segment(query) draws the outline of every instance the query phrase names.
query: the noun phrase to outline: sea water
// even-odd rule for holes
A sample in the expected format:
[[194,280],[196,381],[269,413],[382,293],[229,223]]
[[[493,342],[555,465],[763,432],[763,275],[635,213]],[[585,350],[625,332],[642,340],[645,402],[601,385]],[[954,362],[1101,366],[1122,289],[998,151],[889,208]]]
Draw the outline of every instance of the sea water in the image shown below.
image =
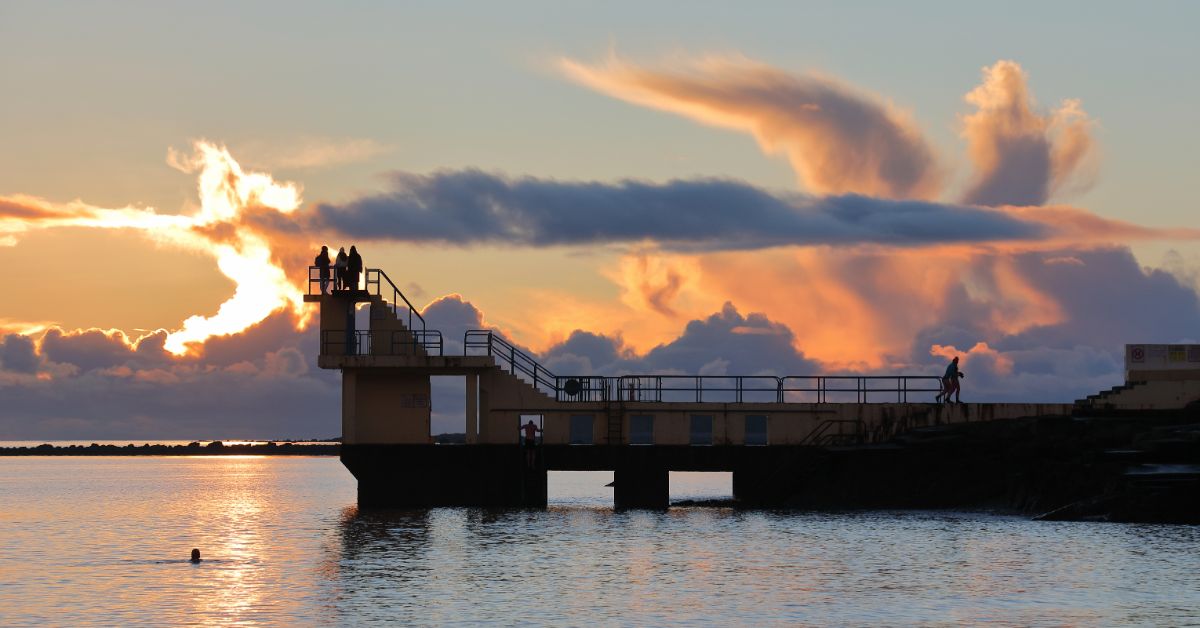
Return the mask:
[[[1200,526],[1032,522],[1025,517],[975,512],[858,512],[742,511],[721,506],[675,507],[663,512],[612,510],[611,473],[551,473],[548,510],[437,509],[404,511],[360,511],[355,504],[355,482],[335,457],[0,457],[0,622],[2,626],[172,624],[231,625],[473,624],[644,625],[879,625],[995,623],[999,625],[1183,625],[1200,623]],[[728,474],[672,474],[673,500],[729,497]],[[188,563],[191,548],[201,549],[202,563]]]

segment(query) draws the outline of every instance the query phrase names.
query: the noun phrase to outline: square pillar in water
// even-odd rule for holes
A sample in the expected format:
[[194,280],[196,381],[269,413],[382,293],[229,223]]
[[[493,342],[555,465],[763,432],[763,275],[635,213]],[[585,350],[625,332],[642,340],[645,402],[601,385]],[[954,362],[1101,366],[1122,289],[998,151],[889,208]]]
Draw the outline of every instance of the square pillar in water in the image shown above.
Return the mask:
[[615,470],[614,501],[617,508],[667,509],[669,504],[669,471],[665,469],[636,466],[628,466]]

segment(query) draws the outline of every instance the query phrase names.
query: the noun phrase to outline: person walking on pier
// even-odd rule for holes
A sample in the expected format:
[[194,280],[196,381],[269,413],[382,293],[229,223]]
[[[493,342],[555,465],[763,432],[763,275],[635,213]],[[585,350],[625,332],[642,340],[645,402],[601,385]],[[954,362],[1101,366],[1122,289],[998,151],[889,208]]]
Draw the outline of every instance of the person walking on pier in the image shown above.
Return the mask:
[[335,290],[340,290],[345,289],[346,284],[346,280],[348,260],[344,247],[340,247],[334,266],[335,272]]
[[347,289],[352,290],[357,290],[359,285],[359,277],[363,270],[363,260],[357,251],[355,246],[351,245],[350,252],[348,257],[347,272],[347,278],[348,284]]
[[954,394],[954,402],[961,404],[960,396],[960,386],[958,380],[965,377],[964,373],[958,369],[959,358],[957,355],[949,364],[942,379],[942,392],[937,395],[938,401],[943,401],[943,396],[946,403],[951,402],[951,394]]
[[531,417],[521,428],[524,432],[524,444],[526,451],[527,464],[529,468],[535,468],[535,447],[537,443],[537,433],[543,430],[534,423]]
[[322,295],[327,294],[330,277],[330,267],[331,263],[327,246],[322,246],[320,251],[315,260],[315,265],[319,268],[320,290]]

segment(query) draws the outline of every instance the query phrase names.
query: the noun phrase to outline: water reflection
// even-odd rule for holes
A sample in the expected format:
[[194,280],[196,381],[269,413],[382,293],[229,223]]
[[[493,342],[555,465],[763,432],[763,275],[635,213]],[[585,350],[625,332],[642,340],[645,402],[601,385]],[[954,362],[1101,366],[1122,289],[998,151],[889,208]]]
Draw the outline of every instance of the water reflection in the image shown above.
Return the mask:
[[[612,511],[611,492],[589,477],[580,478],[569,503],[537,510],[436,509],[413,511],[359,511],[354,505],[355,485],[335,459],[0,460],[0,490],[7,502],[0,515],[0,625],[248,624],[311,625],[486,623],[577,624],[777,624],[850,625],[951,623],[1179,625],[1200,615],[1200,527],[1046,523],[984,513],[904,512],[805,513],[679,507],[666,512]],[[185,562],[190,547],[200,547],[206,560],[196,567]]]
[[219,537],[211,540],[202,555],[208,554],[208,560],[193,567],[190,606],[186,614],[204,625],[225,625],[253,620],[264,612],[266,589],[263,585],[263,561],[270,558],[263,554],[272,544],[262,536],[269,528],[263,519],[269,518],[263,486],[272,484],[271,474],[276,469],[263,457],[233,456],[220,458],[215,464],[202,464],[205,471],[211,473],[206,488],[197,495],[203,502],[192,504],[207,519],[210,531],[219,531]]
[[377,559],[381,557],[390,557],[411,561],[420,559],[427,548],[430,534],[430,510],[361,510],[355,505],[342,510],[339,526],[342,543],[342,563],[351,563],[364,558]]

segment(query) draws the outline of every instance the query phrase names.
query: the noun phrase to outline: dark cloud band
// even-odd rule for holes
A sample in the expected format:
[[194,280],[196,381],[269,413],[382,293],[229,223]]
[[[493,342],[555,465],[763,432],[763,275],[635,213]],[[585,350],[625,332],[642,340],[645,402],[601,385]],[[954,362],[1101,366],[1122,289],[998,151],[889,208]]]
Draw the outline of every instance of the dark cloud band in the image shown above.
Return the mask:
[[1047,235],[1045,226],[989,209],[922,201],[883,199],[853,195],[818,197],[776,195],[742,182],[720,179],[675,180],[661,184],[629,180],[612,183],[563,181],[527,177],[514,179],[469,168],[423,175],[400,172],[391,175],[391,190],[342,204],[319,204],[312,216],[313,228],[333,230],[351,238],[467,245],[489,243],[535,246],[618,243],[651,240],[675,250],[747,250],[786,245],[859,244],[919,245],[941,243],[1039,239]]

